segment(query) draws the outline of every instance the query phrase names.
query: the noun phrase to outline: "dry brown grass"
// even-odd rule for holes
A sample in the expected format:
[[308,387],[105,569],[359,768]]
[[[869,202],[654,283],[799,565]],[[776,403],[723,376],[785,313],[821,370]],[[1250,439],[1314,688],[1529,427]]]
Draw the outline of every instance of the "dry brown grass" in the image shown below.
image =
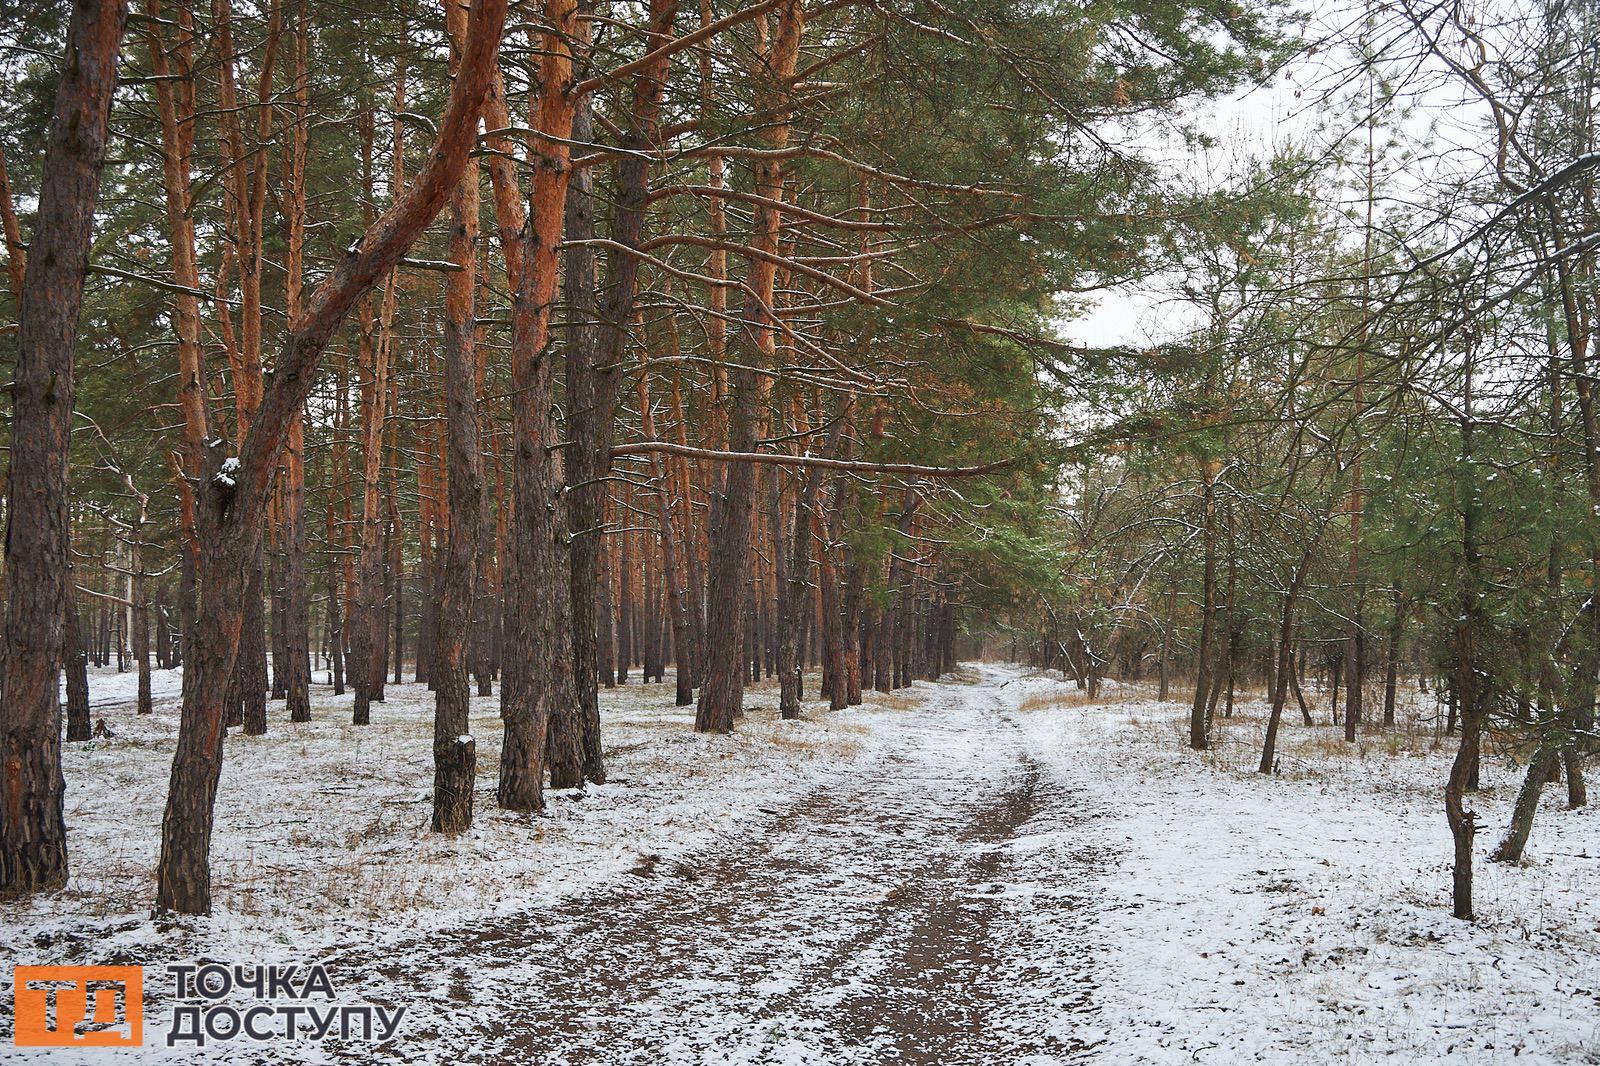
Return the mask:
[[1055,693],[1039,693],[1026,698],[1017,705],[1020,712],[1028,712],[1058,708],[1084,706],[1090,702],[1085,694],[1074,691]]
[[861,742],[853,740],[844,740],[836,736],[817,737],[790,733],[777,733],[769,741],[770,746],[780,750],[798,753],[817,754],[825,752],[841,758],[851,758],[861,751]]
[[1137,693],[1124,689],[1113,691],[1103,691],[1091,698],[1086,690],[1064,687],[1059,691],[1040,693],[1027,697],[1019,704],[1018,710],[1024,712],[1058,708],[1110,705],[1124,703],[1136,697]]

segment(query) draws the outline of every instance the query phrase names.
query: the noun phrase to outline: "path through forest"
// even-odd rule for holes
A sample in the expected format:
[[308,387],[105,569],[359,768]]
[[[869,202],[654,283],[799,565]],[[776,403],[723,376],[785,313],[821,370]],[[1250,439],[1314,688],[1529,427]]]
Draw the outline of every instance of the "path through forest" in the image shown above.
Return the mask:
[[896,715],[881,759],[804,796],[737,843],[681,864],[647,857],[621,880],[554,908],[427,938],[368,958],[356,950],[329,960],[341,983],[373,1001],[405,1004],[408,1013],[402,1036],[387,1049],[401,1061],[431,1061],[444,1049],[460,1061],[623,1062],[893,1062],[958,1064],[1074,1061],[1095,1041],[1092,892],[1103,854],[1071,846],[1071,827],[1090,815],[1081,797],[1039,771],[997,692],[1009,674],[986,668],[977,684],[942,686],[923,705]]

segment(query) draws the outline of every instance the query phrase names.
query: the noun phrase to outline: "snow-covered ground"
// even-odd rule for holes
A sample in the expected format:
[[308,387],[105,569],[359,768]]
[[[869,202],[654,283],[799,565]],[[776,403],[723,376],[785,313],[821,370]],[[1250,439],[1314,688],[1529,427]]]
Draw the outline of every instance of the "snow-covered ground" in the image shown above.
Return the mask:
[[[539,818],[499,811],[494,803],[501,735],[497,696],[472,700],[472,730],[477,742],[476,824],[453,839],[429,831],[433,697],[424,685],[390,684],[368,727],[350,725],[352,696],[313,686],[313,723],[283,721],[281,702],[273,704],[267,737],[228,731],[212,847],[214,914],[179,939],[218,958],[306,958],[325,947],[394,930],[416,930],[561,898],[633,866],[644,853],[673,855],[701,849],[730,834],[774,802],[869,754],[873,704],[834,715],[811,703],[804,721],[781,722],[773,684],[752,686],[736,735],[721,738],[692,732],[694,708],[674,708],[671,685],[641,685],[601,691],[609,783],[582,791],[547,792],[549,810]],[[0,905],[0,954],[32,963],[91,962],[164,938],[148,918],[181,689],[179,671],[154,673],[155,712],[142,718],[134,714],[135,675],[100,671],[90,675],[93,717],[108,724],[112,737],[64,747],[71,878],[64,893]]]
[[[553,798],[544,817],[503,816],[492,804],[500,732],[494,699],[474,702],[480,785],[475,828],[453,840],[427,831],[432,697],[416,686],[394,686],[368,728],[348,726],[349,702],[317,691],[313,724],[273,723],[268,738],[230,736],[218,812],[214,918],[159,927],[146,916],[176,715],[176,677],[157,675],[157,714],[137,720],[127,677],[96,677],[93,698],[115,736],[67,751],[73,878],[64,894],[0,906],[0,951],[20,963],[168,963],[327,963],[343,998],[407,1006],[405,1026],[380,1054],[385,1061],[601,1063],[927,1063],[1456,1061],[1600,1061],[1600,813],[1563,810],[1552,788],[1521,868],[1479,862],[1477,923],[1449,918],[1449,846],[1438,795],[1451,747],[1415,718],[1348,747],[1327,728],[1285,723],[1281,777],[1253,774],[1263,707],[1248,700],[1218,726],[1217,748],[1199,755],[1184,748],[1186,707],[1115,686],[1090,706],[1070,683],[1005,666],[973,665],[955,682],[922,685],[838,714],[811,704],[804,722],[778,722],[770,687],[752,689],[747,715],[733,737],[699,737],[665,685],[603,693],[611,784]],[[171,994],[153,977],[145,1052],[105,1054],[106,1061],[370,1061],[363,1043],[164,1047]],[[1520,769],[1491,749],[1477,798],[1485,854],[1503,827]],[[0,1048],[0,1058],[70,1062],[75,1058]]]
[[1450,918],[1450,844],[1440,792],[1455,745],[1414,718],[1433,706],[1413,706],[1398,730],[1370,733],[1349,747],[1326,725],[1309,729],[1287,719],[1281,737],[1282,777],[1255,774],[1266,707],[1247,701],[1232,720],[1219,719],[1216,751],[1199,755],[1187,750],[1187,706],[1130,693],[1087,707],[1071,684],[1026,677],[1002,689],[1036,755],[1055,777],[1078,788],[1101,811],[1092,833],[1118,859],[1106,868],[1095,922],[1105,953],[1096,997],[1106,1033],[1106,1062],[1360,1061],[1388,1057],[1400,1062],[1600,1061],[1600,810],[1564,810],[1565,786],[1548,787],[1522,867],[1507,867],[1485,859],[1506,825],[1522,768],[1503,755],[1485,756],[1482,793],[1470,799],[1480,816],[1474,923]]

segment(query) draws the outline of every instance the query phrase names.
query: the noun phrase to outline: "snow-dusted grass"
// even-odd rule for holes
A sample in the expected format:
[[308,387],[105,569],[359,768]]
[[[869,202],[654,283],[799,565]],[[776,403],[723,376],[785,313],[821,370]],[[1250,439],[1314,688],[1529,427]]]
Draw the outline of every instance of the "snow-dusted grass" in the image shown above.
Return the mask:
[[673,708],[672,685],[631,685],[601,692],[610,781],[583,791],[548,792],[548,812],[537,817],[501,811],[494,801],[501,737],[497,698],[474,698],[471,719],[478,752],[474,826],[455,838],[429,831],[433,696],[424,686],[391,684],[369,727],[350,725],[351,697],[313,686],[313,723],[293,725],[273,703],[269,735],[251,738],[229,730],[212,840],[214,915],[165,933],[150,921],[160,827],[177,727],[181,677],[165,670],[154,676],[155,714],[141,718],[133,713],[134,675],[98,672],[90,679],[95,718],[106,722],[113,736],[64,748],[71,877],[65,892],[0,904],[0,957],[31,963],[98,962],[120,955],[153,963],[147,952],[241,960],[305,960],[327,946],[447,924],[558,899],[655,857],[702,850],[781,800],[867,754],[871,705],[834,715],[811,703],[802,721],[779,721],[773,684],[752,686],[734,736],[695,735],[692,708]]
[[1485,859],[1505,826],[1523,767],[1491,746],[1483,764],[1484,791],[1470,799],[1480,818],[1474,924],[1450,918],[1450,844],[1440,797],[1454,738],[1436,738],[1431,698],[1415,697],[1395,730],[1372,730],[1348,746],[1329,725],[1304,728],[1295,709],[1280,735],[1281,776],[1255,774],[1266,707],[1258,700],[1242,701],[1232,719],[1218,719],[1216,750],[1200,754],[1187,750],[1187,706],[1123,690],[1089,705],[1069,682],[1022,677],[1002,689],[1037,758],[1063,783],[1082,790],[1104,810],[1088,831],[1121,859],[1105,872],[1097,940],[1106,947],[1096,997],[1106,1032],[1100,1058],[1116,1062],[1354,1061],[1391,1056],[1406,1062],[1600,1061],[1600,812],[1564,810],[1565,787],[1548,788],[1523,867],[1507,867]]
[[[389,992],[416,1011],[402,1045],[411,1061],[446,1061],[500,1017],[501,996],[532,996],[569,972],[539,953],[543,937],[566,953],[608,945],[635,966],[623,987],[574,985],[542,1014],[542,1040],[559,1051],[572,1018],[599,1014],[620,1061],[662,1061],[662,1040],[674,1036],[678,1062],[872,1062],[856,1028],[872,1017],[875,1047],[946,1047],[958,1061],[1099,1062],[1600,1062],[1600,812],[1563,810],[1564,788],[1549,789],[1522,867],[1488,863],[1523,770],[1514,752],[1487,745],[1481,794],[1476,923],[1449,917],[1449,845],[1440,794],[1454,739],[1438,735],[1431,699],[1411,694],[1397,729],[1372,729],[1348,746],[1333,727],[1284,720],[1278,775],[1255,774],[1266,707],[1252,696],[1217,724],[1212,751],[1187,750],[1186,705],[1109,683],[1093,701],[1063,680],[990,664],[965,671],[960,685],[917,686],[835,715],[812,703],[803,722],[777,721],[772,687],[756,686],[734,737],[697,736],[667,686],[634,686],[602,693],[610,784],[556,795],[539,818],[504,814],[493,805],[500,734],[495,698],[473,702],[479,776],[475,827],[455,839],[429,833],[432,696],[417,686],[393,686],[368,728],[348,726],[349,700],[315,690],[315,722],[293,727],[275,715],[267,738],[228,737],[214,854],[216,915],[163,927],[147,918],[175,724],[177,676],[156,675],[157,714],[135,717],[131,675],[95,677],[96,710],[115,735],[66,750],[73,877],[65,893],[0,906],[0,952],[14,962],[288,962],[333,959],[351,997]],[[485,963],[493,991],[481,1004],[455,998],[458,975]],[[577,896],[622,908],[618,923],[589,930]],[[721,903],[700,930],[702,872],[720,885]],[[767,1039],[775,1018],[807,1037],[778,1046]],[[973,1031],[921,1021],[926,1018],[986,1018]],[[785,989],[750,996],[758,977]]]

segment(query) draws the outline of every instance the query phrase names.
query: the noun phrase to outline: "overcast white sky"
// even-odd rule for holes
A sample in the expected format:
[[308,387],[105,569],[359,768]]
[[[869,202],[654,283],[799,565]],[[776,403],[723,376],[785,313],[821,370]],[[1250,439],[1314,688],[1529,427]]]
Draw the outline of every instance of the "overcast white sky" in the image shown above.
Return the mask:
[[[1304,138],[1315,124],[1311,116],[1305,115],[1294,95],[1296,84],[1293,70],[1265,86],[1206,105],[1198,124],[1212,132],[1219,147],[1199,153],[1172,142],[1147,146],[1144,153],[1158,157],[1175,173],[1200,181],[1227,173],[1231,161],[1243,155],[1265,155],[1289,136]],[[1084,315],[1061,324],[1067,340],[1091,346],[1144,345],[1185,331],[1198,322],[1194,308],[1168,299],[1159,278],[1104,292]]]
[[[1353,120],[1340,103],[1355,60],[1347,42],[1359,32],[1368,0],[1303,0],[1299,9],[1315,11],[1305,31],[1305,41],[1318,43],[1291,61],[1271,82],[1201,106],[1190,118],[1213,135],[1216,147],[1196,150],[1169,136],[1134,142],[1142,155],[1160,160],[1179,182],[1205,186],[1238,171],[1247,159],[1265,157],[1289,140],[1326,145],[1348,131],[1345,125]],[[1084,314],[1061,324],[1067,340],[1092,346],[1144,345],[1182,333],[1199,323],[1197,310],[1171,298],[1161,278],[1151,278],[1103,293]],[[1457,104],[1459,99],[1423,89],[1425,112]]]

